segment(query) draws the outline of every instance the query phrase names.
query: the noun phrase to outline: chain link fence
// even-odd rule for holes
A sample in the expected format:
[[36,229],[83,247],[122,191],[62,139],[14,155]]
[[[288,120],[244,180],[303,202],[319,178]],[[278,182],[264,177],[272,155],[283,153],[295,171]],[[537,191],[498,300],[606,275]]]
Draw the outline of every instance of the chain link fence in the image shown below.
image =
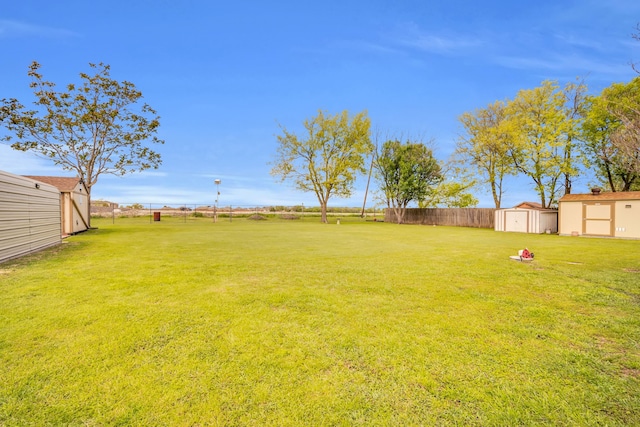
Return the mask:
[[[320,207],[307,207],[303,205],[287,206],[215,206],[199,204],[191,204],[173,205],[158,203],[142,203],[122,204],[97,201],[91,203],[91,217],[96,218],[110,218],[114,220],[121,218],[133,218],[148,217],[150,221],[160,221],[162,217],[180,218],[186,221],[201,218],[208,218],[214,221],[225,219],[230,221],[234,218],[252,218],[256,219],[274,217],[285,219],[297,219],[303,217],[321,216]],[[384,211],[376,207],[365,209],[364,214],[361,208],[349,207],[327,207],[327,216],[352,216],[362,217],[366,219],[384,221]]]

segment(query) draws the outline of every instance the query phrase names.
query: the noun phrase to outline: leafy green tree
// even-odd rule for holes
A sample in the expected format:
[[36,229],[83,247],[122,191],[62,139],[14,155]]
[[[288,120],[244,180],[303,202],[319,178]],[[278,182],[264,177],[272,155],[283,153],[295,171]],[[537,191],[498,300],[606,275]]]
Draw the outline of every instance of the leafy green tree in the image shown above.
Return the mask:
[[347,110],[333,116],[320,111],[318,115],[304,121],[305,135],[300,137],[281,126],[283,135],[277,136],[279,143],[271,174],[283,180],[291,180],[299,190],[316,193],[321,209],[321,221],[327,224],[327,203],[331,197],[350,197],[358,173],[366,174],[365,157],[374,150],[370,138],[370,120],[364,111],[350,118]]
[[474,170],[481,183],[489,187],[496,209],[500,208],[502,199],[504,178],[509,175],[515,175],[516,171],[510,155],[510,134],[508,130],[505,103],[501,101],[497,101],[484,108],[479,109],[472,113],[467,112],[460,116],[459,120],[464,128],[464,133],[457,141],[455,156],[460,163],[467,165]]
[[404,144],[397,140],[389,140],[384,143],[377,157],[375,165],[381,189],[388,207],[393,210],[398,223],[402,224],[408,204],[412,202],[421,202],[428,198],[436,185],[442,181],[441,168],[430,149],[423,144],[408,142]]
[[595,168],[598,180],[612,191],[627,191],[635,189],[640,185],[640,76],[627,83],[615,83],[603,90],[600,95],[588,98],[588,106],[585,120],[582,126],[582,138],[585,142],[583,149],[591,165]]
[[451,174],[447,171],[443,173],[443,179],[435,186],[427,198],[419,202],[419,208],[426,208],[438,207],[451,208],[468,208],[478,206],[479,200],[469,191],[477,184],[474,180],[464,176],[462,172],[455,173],[456,179],[454,180],[446,178]]
[[510,153],[513,163],[518,171],[529,177],[534,182],[536,191],[540,197],[541,205],[547,208],[556,203],[561,189],[561,178],[568,174],[572,176],[577,174],[571,156],[567,156],[567,150],[571,150],[573,142],[566,137],[574,132],[571,127],[575,124],[567,118],[567,113],[565,109],[566,98],[556,82],[544,81],[541,86],[533,89],[519,91],[515,99],[507,103],[507,110],[510,138]]
[[575,153],[584,112],[586,85],[579,80],[567,85],[561,90],[556,82],[546,81],[538,88],[520,91],[515,99],[505,102],[497,101],[472,113],[464,113],[459,119],[465,131],[458,140],[455,155],[458,162],[469,166],[476,171],[481,183],[489,187],[496,207],[500,209],[503,192],[504,178],[521,173],[531,178],[544,206],[549,206],[556,201],[561,190],[566,194],[570,193],[573,179],[579,172],[577,166],[580,162]]
[[85,73],[80,74],[82,81],[81,85],[68,84],[65,91],[56,91],[54,83],[44,80],[39,71],[41,65],[34,61],[29,68],[28,74],[32,79],[31,86],[35,96],[34,109],[28,109],[16,99],[3,99],[0,103],[0,121],[10,133],[1,139],[11,144],[12,148],[23,151],[31,151],[54,162],[65,170],[74,171],[84,181],[89,193],[101,174],[124,175],[130,173],[158,167],[161,163],[161,156],[143,143],[147,141],[160,144],[164,142],[155,136],[160,123],[155,111],[145,103],[138,109],[133,109],[143,96],[131,82],[119,82],[111,78],[109,64],[89,64],[97,73],[91,76]]

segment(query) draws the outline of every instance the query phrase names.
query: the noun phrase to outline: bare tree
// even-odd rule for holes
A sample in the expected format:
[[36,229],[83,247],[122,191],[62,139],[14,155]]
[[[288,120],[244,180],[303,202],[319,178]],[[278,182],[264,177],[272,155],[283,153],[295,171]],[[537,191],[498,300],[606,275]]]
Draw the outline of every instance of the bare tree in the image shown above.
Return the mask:
[[[640,42],[640,24],[639,22],[636,26],[636,32],[631,35],[632,38]],[[636,63],[632,63],[632,66],[636,73],[640,74],[640,65],[639,67]]]

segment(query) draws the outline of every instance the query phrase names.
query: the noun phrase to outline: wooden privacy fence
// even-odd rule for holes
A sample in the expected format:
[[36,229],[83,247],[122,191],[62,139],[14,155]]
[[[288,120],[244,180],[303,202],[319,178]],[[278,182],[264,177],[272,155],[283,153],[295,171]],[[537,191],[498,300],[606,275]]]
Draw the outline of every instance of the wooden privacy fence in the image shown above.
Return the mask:
[[[407,224],[437,225],[446,226],[454,226],[484,228],[494,228],[495,212],[495,208],[408,208],[406,210],[403,222]],[[385,222],[397,223],[397,219],[392,209],[385,209]]]

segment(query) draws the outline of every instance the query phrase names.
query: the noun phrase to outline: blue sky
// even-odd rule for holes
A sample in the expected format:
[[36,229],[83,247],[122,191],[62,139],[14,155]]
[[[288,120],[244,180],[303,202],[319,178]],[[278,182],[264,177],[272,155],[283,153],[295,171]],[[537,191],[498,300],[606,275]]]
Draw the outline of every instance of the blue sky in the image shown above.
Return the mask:
[[[582,75],[594,95],[613,82],[626,82],[636,76],[629,63],[640,62],[640,43],[630,37],[640,19],[640,4],[637,0],[523,1],[332,0],[320,2],[293,1],[113,0],[106,2],[24,0],[4,3],[0,15],[0,98],[17,98],[25,104],[33,100],[26,72],[31,61],[39,61],[44,77],[61,85],[78,81],[79,72],[89,72],[88,62],[110,64],[113,79],[132,81],[162,118],[159,137],[167,142],[158,148],[164,160],[160,169],[122,177],[102,175],[91,197],[123,203],[214,204],[216,178],[221,179],[219,204],[239,206],[292,205],[318,206],[314,194],[297,192],[290,184],[277,182],[269,173],[276,148],[280,124],[295,132],[302,131],[302,122],[322,109],[331,113],[368,111],[374,129],[385,135],[401,135],[433,141],[437,158],[446,161],[461,130],[457,118],[464,112],[480,108],[498,99],[514,98],[518,90],[536,87],[547,78],[564,84]],[[29,175],[70,175],[48,162],[0,145],[0,170]],[[509,207],[525,200],[538,201],[532,187],[527,180],[511,180],[502,204]],[[351,199],[331,199],[331,206],[361,206],[366,182],[363,177]],[[477,191],[481,207],[493,207],[489,194]],[[573,191],[587,191],[589,178],[581,178]]]

